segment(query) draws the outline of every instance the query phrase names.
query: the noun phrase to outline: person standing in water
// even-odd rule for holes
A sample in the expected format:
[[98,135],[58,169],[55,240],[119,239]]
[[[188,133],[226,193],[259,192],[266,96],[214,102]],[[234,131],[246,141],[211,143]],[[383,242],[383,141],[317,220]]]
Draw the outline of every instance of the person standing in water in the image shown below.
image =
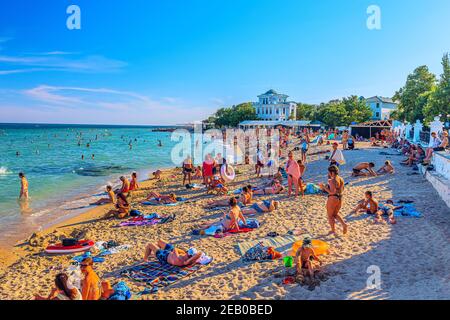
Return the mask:
[[21,200],[26,200],[29,198],[28,191],[28,181],[25,176],[26,175],[22,172],[19,173],[19,177],[21,180],[21,188],[19,198]]
[[328,197],[326,205],[328,219],[331,229],[331,234],[336,234],[335,225],[337,221],[341,223],[343,227],[343,235],[347,234],[348,227],[339,213],[340,209],[341,209],[343,200],[342,199],[344,188],[344,180],[339,175],[339,170],[337,166],[333,165],[328,168],[328,182],[327,186],[321,183],[320,186],[322,190],[328,193]]

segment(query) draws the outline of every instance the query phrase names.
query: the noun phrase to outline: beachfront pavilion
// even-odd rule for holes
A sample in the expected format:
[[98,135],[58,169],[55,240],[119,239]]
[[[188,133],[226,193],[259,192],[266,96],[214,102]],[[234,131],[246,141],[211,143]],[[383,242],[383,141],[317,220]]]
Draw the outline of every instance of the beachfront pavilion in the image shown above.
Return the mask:
[[350,134],[354,136],[357,134],[362,137],[368,139],[369,139],[377,134],[375,133],[380,133],[381,131],[386,129],[391,130],[393,124],[393,120],[379,120],[375,121],[371,121],[363,123],[358,124],[354,124],[350,126]]
[[260,120],[255,121],[244,121],[239,124],[239,128],[246,130],[249,129],[255,129],[260,128],[271,129],[276,128],[281,126],[283,127],[292,128],[296,131],[298,131],[305,128],[310,129],[317,130],[321,129],[320,124],[314,124],[310,121],[300,120],[280,121]]

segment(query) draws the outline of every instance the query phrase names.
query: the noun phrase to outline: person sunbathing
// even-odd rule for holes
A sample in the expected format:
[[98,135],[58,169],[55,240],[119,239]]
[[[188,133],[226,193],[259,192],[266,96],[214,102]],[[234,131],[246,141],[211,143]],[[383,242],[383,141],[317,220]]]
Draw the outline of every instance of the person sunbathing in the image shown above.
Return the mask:
[[241,221],[243,225],[246,225],[246,220],[243,215],[243,213],[236,198],[233,197],[228,200],[228,204],[230,208],[228,212],[224,213],[223,218],[217,223],[205,223],[200,225],[200,229],[204,230],[202,234],[206,233],[207,234],[211,234],[219,232],[225,232],[229,230],[239,230]]
[[394,174],[395,172],[395,170],[390,160],[388,160],[384,163],[386,164],[378,170],[377,173],[378,174]]
[[314,277],[314,272],[313,261],[318,261],[321,265],[322,263],[316,254],[313,248],[312,244],[312,240],[309,238],[305,238],[303,241],[302,247],[296,252],[295,259],[296,270],[297,276],[301,275],[302,276],[309,276],[312,280]]
[[265,187],[257,189],[256,189],[252,191],[253,195],[273,195],[282,193],[285,190],[283,186],[280,184],[276,182],[270,187]]
[[139,185],[137,179],[137,173],[135,172],[133,172],[131,176],[130,186],[129,189],[130,191],[134,191],[139,189]]
[[378,210],[379,205],[377,200],[373,197],[373,195],[371,191],[366,191],[365,194],[365,199],[361,200],[356,207],[352,212],[358,214],[356,213],[364,212],[368,214],[376,214]]
[[435,132],[432,132],[432,136],[430,144],[430,147],[427,149],[426,154],[424,161],[424,163],[429,163],[431,160],[433,153],[433,152],[444,151],[449,145],[448,131],[444,131],[443,134],[443,138],[441,141],[437,136]]
[[146,199],[142,202],[148,202],[154,204],[168,204],[175,203],[179,201],[175,194],[173,193],[168,194],[170,195],[163,195],[157,192],[150,192]]
[[384,203],[380,203],[378,207],[378,209],[375,215],[374,223],[384,223],[384,221],[382,217],[383,215],[387,215],[388,216],[388,220],[390,224],[396,224],[396,220],[394,214],[395,210],[403,208],[403,206],[395,206],[392,200],[388,200]]
[[115,209],[111,210],[107,213],[105,214],[104,219],[107,219],[114,216],[115,217],[119,219],[123,219],[129,216],[131,208],[126,196],[122,193],[117,194],[117,200],[115,205]]
[[374,170],[375,164],[371,162],[360,162],[362,163],[358,163],[352,170],[353,170],[352,175],[353,177],[364,176],[377,176],[377,174]]
[[108,185],[107,187],[106,185],[106,191],[108,195],[108,198],[104,198],[100,199],[96,202],[91,204],[92,205],[102,205],[112,203],[112,204],[116,204],[116,196],[112,189],[112,186]]
[[279,167],[277,173],[276,172],[272,179],[272,182],[277,182],[281,184],[283,183],[283,178],[282,171],[285,170],[281,167]]
[[251,207],[242,209],[243,214],[255,214],[260,213],[271,212],[279,208],[279,201],[271,200],[265,200],[260,203],[254,203]]
[[183,267],[187,266],[194,265],[197,261],[202,255],[202,252],[199,252],[191,256],[183,250],[176,248],[171,244],[163,240],[159,240],[156,244],[152,243],[148,244],[145,250],[144,257],[144,261],[149,261],[149,257],[156,257],[161,264],[169,264],[174,266]]
[[82,296],[79,290],[69,281],[69,276],[65,273],[59,273],[55,278],[55,286],[47,297],[44,297],[39,295],[35,295],[35,300],[82,300]]
[[[249,204],[251,204],[252,200],[252,195],[253,194],[248,191],[248,187],[246,186],[247,187],[243,187],[240,196],[234,198],[237,200],[238,204],[239,207],[243,207]],[[229,199],[227,198],[225,199],[221,199],[208,202],[208,204],[204,207],[207,208],[224,207],[229,205]]]

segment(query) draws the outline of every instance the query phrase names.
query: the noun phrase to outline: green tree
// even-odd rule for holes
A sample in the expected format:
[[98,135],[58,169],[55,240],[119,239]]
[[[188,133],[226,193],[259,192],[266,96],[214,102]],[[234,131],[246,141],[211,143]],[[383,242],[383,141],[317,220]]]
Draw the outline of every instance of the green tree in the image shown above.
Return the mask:
[[247,120],[257,120],[257,118],[255,110],[251,103],[244,103],[227,108],[221,108],[217,110],[215,114],[211,116],[207,119],[207,122],[214,123],[216,127],[235,127],[241,122]]
[[317,117],[317,108],[319,108],[315,105],[303,103],[297,103],[297,112],[296,119],[299,120],[315,120],[315,117]]
[[430,91],[429,96],[424,107],[423,112],[426,121],[432,121],[434,117],[440,114],[444,116],[450,114],[450,56],[447,52],[442,59],[443,74],[442,72],[438,85]]
[[430,92],[433,91],[436,84],[436,76],[430,72],[427,66],[420,66],[414,70],[412,74],[408,75],[405,86],[396,92],[393,99],[399,101],[398,111],[394,115],[400,120],[405,120],[412,123],[419,119],[423,119],[424,112],[424,108],[428,103],[430,96]]
[[351,96],[343,99],[343,103],[347,113],[345,120],[345,125],[349,125],[354,122],[359,123],[369,121],[372,115],[372,110],[367,104],[365,100],[360,98],[355,95]]

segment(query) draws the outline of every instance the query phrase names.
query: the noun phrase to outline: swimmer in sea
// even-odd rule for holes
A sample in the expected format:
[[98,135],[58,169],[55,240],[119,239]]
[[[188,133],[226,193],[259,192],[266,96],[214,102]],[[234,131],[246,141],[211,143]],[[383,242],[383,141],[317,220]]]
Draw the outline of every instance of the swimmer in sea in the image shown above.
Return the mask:
[[158,139],[158,146],[161,147],[163,146],[162,141]]

